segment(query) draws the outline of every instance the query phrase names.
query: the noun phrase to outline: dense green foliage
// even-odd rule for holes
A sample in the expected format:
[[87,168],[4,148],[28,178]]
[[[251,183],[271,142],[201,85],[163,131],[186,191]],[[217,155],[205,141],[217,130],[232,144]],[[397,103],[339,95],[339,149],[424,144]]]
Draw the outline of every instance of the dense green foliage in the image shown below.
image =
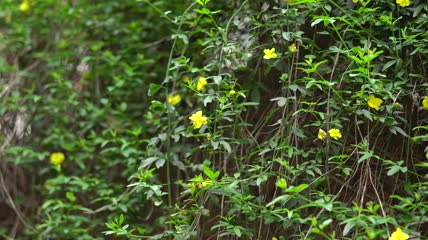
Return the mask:
[[0,21],[0,100],[0,236],[5,239],[328,239],[403,239],[399,235],[419,239],[428,237],[428,77],[428,4],[426,0],[337,0],[238,1],[92,0],[61,1],[57,0],[1,0]]

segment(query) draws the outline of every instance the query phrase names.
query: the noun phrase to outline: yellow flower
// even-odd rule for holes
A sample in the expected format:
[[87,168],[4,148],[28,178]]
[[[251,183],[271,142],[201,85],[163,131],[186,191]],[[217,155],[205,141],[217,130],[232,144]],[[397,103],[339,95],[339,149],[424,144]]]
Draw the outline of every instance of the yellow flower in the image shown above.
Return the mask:
[[425,96],[422,102],[422,105],[425,110],[428,110],[428,96]]
[[190,78],[188,76],[184,76],[183,79],[183,80],[185,83],[189,83],[190,82]]
[[400,103],[396,102],[395,102],[393,106],[395,107],[399,107],[400,105]]
[[272,240],[279,240],[275,237],[272,237]]
[[197,83],[197,91],[199,91],[200,92],[205,90],[205,86],[207,85],[207,81],[205,77],[200,77]]
[[63,153],[61,152],[55,152],[50,155],[50,160],[51,164],[55,165],[59,165],[59,164],[63,163],[63,162],[65,159],[65,157]]
[[28,0],[24,0],[19,6],[20,11],[25,12],[29,10],[30,6],[29,2]]
[[336,140],[340,139],[341,137],[342,139],[342,135],[339,129],[333,128],[334,129],[330,129],[329,132],[329,136]]
[[212,181],[210,180],[205,180],[197,184],[197,187],[200,188],[211,185],[212,183]]
[[176,105],[180,103],[182,99],[180,95],[178,94],[174,95],[170,95],[168,96],[168,100],[167,100],[170,104],[175,106]]
[[372,95],[370,95],[368,101],[368,105],[369,107],[374,109],[378,111],[380,108],[380,106],[383,102],[383,100]]
[[193,126],[196,130],[197,129],[201,128],[202,125],[206,125],[207,123],[207,117],[203,116],[203,115],[202,111],[199,111],[189,117],[189,119],[193,121]]
[[410,0],[396,0],[396,3],[400,5],[401,7],[405,7],[410,5]]
[[266,59],[272,59],[277,58],[277,55],[275,51],[275,48],[271,48],[273,49],[268,50],[270,49],[264,49],[264,54],[265,54],[263,58]]
[[359,0],[352,0],[353,3],[358,3]]
[[392,233],[388,240],[405,240],[409,239],[409,235],[403,232],[402,231],[400,228],[397,228],[395,232]]
[[293,42],[293,44],[289,46],[290,53],[291,52],[293,53],[296,52],[297,48],[295,44]]
[[327,135],[325,131],[323,129],[319,129],[318,134],[318,138],[321,140],[323,140],[326,136]]
[[230,90],[229,95],[232,96],[236,94],[236,91],[234,90]]
[[202,188],[208,186],[212,184],[212,180],[206,180],[200,179],[204,181],[202,181],[198,183],[194,182],[188,184],[192,189],[193,192],[196,188]]

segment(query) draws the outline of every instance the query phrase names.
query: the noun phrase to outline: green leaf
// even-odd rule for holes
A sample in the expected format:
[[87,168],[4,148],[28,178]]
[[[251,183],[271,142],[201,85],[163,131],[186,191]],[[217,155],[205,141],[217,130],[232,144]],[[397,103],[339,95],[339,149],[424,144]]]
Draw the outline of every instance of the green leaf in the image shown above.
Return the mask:
[[220,141],[220,144],[222,144],[226,151],[230,154],[232,151],[231,147],[230,147],[229,143],[228,143],[225,141]]
[[388,176],[392,176],[393,175],[399,171],[400,171],[401,167],[399,166],[394,166],[392,167],[391,167],[389,171],[387,173]]
[[265,206],[268,207],[269,207],[273,205],[278,202],[285,202],[290,199],[290,196],[288,195],[284,195],[280,196],[274,199]]
[[263,183],[267,181],[267,175],[261,175],[261,176],[257,178],[256,183],[257,186],[259,186]]
[[174,34],[170,37],[172,37],[172,39],[178,38],[182,40],[185,45],[188,45],[189,44],[188,37],[186,35],[182,34]]
[[[428,163],[427,162],[423,162],[421,163],[415,164],[415,166],[426,168],[428,168]],[[428,157],[428,150],[427,152],[427,159]]]
[[162,165],[163,167],[166,161],[165,159],[161,158],[159,159],[155,162],[156,168],[158,168],[158,169],[162,167]]
[[361,110],[361,112],[363,115],[365,117],[371,121],[373,121],[372,114],[371,112],[365,109]]
[[239,237],[241,237],[242,234],[240,229],[238,228],[240,227],[235,226],[233,229],[234,233]]
[[307,184],[301,184],[297,186],[293,186],[286,190],[285,192],[290,193],[298,193],[304,190],[310,186]]
[[278,98],[273,98],[269,100],[272,101],[276,101],[278,106],[281,107],[282,107],[286,104],[287,100],[287,98],[283,97],[276,97]]
[[122,214],[121,213],[118,220],[118,224],[121,225],[122,225],[122,224],[124,221],[124,215]]
[[74,201],[75,203],[76,198],[73,192],[66,192],[66,197],[69,201],[73,203]]
[[276,185],[277,186],[282,189],[286,189],[287,187],[287,180],[284,178],[280,178],[282,179],[277,180]]
[[203,168],[203,172],[212,180],[218,179],[216,178],[219,176],[220,172],[218,171],[215,172],[211,170],[211,169],[204,165]]
[[151,164],[160,158],[158,157],[150,157],[142,161],[141,166],[142,167],[144,168],[145,167]]
[[360,163],[372,157],[373,155],[373,153],[369,152],[360,152],[364,155],[360,158],[359,157],[358,163]]
[[383,65],[382,71],[385,71],[386,70],[397,62],[398,61],[394,59],[394,60],[389,61]]
[[356,222],[350,221],[352,222],[348,222],[345,226],[343,232],[343,236],[346,236],[352,229],[353,227],[354,229],[355,223]]
[[162,87],[163,86],[154,83],[150,83],[150,87],[148,93],[149,96],[154,96]]
[[200,14],[203,15],[211,15],[211,11],[208,9],[204,7],[205,8],[199,9],[194,9],[195,12]]
[[214,96],[208,96],[204,98],[203,103],[205,107],[206,107],[208,103],[211,103],[214,98],[212,97]]
[[319,226],[319,227],[321,230],[330,225],[333,221],[333,219],[329,218],[331,219],[328,219],[322,222]]

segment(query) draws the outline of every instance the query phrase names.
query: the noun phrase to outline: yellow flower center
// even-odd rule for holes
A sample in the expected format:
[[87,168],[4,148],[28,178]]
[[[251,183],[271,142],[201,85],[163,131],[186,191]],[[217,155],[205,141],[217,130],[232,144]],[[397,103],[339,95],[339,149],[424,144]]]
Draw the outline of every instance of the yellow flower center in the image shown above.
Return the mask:
[[428,96],[425,96],[422,102],[422,105],[425,110],[428,110]]
[[203,181],[197,185],[198,187],[199,188],[200,188],[211,185],[212,183],[212,181],[210,180],[205,180]]
[[199,111],[189,117],[189,119],[193,122],[193,126],[196,130],[197,129],[201,128],[202,125],[206,125],[208,121],[207,117],[203,116],[203,115],[202,111]]
[[180,103],[182,99],[180,95],[178,94],[174,95],[169,95],[168,98],[168,103],[170,103],[170,104],[175,106],[176,105]]
[[201,92],[205,90],[205,86],[207,85],[207,81],[205,77],[200,77],[197,83],[197,91]]
[[60,164],[64,162],[65,158],[64,154],[61,152],[55,152],[50,155],[50,160],[51,164],[56,165]]
[[325,139],[325,138],[327,135],[325,131],[323,129],[319,129],[318,134],[318,139],[322,140]]
[[19,11],[25,12],[29,10],[30,6],[29,1],[25,0],[20,4],[19,9],[21,10]]
[[383,100],[372,95],[370,95],[368,101],[368,105],[369,107],[374,109],[378,111],[380,108],[380,106],[383,102]]
[[397,228],[395,232],[392,233],[388,240],[405,240],[409,239],[409,235],[405,233],[399,228]]
[[333,128],[334,129],[330,129],[329,132],[329,136],[336,140],[340,139],[341,137],[342,139],[342,135],[339,129]]
[[410,5],[410,0],[396,0],[396,3],[400,5],[401,7],[405,7]]
[[277,58],[277,55],[275,51],[275,48],[271,48],[273,49],[264,49],[264,57],[262,58],[267,59],[272,59]]
[[294,53],[295,51],[296,53],[297,47],[293,42],[293,44],[289,46],[289,48],[290,52]]

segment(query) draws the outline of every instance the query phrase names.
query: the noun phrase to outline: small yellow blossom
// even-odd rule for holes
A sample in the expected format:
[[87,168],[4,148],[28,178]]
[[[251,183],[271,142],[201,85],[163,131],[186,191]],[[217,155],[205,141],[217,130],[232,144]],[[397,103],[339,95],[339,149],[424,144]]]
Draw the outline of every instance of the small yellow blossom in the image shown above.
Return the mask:
[[393,106],[395,107],[399,107],[400,105],[400,103],[396,102],[395,102]]
[[183,80],[185,83],[189,83],[190,82],[190,78],[188,76],[184,76],[183,79]]
[[297,48],[295,44],[293,42],[293,44],[289,46],[290,53],[291,52],[293,53],[296,52]]
[[358,0],[352,0],[353,3],[358,3],[360,1]]
[[200,77],[197,83],[197,91],[199,91],[200,92],[205,90],[205,86],[207,85],[207,81],[205,77]]
[[193,121],[193,126],[196,130],[197,129],[201,128],[202,125],[206,125],[208,120],[207,117],[203,116],[203,115],[202,111],[199,111],[189,117],[189,119]]
[[383,100],[372,95],[370,95],[368,101],[368,105],[369,107],[374,109],[378,111],[380,108],[380,106],[383,102]]
[[30,4],[28,0],[24,0],[19,6],[20,11],[25,12],[29,10],[30,6]]
[[400,5],[401,7],[405,7],[410,5],[410,0],[396,0],[396,3]]
[[275,48],[271,48],[273,49],[264,49],[264,57],[262,58],[267,59],[274,59],[278,57],[275,51]]
[[208,186],[212,184],[212,180],[205,180],[197,184],[198,188],[200,188]]
[[275,237],[272,237],[272,240],[279,240]]
[[428,96],[425,96],[422,102],[422,105],[425,110],[428,110]]
[[212,138],[211,134],[208,134],[206,137],[206,138],[209,142]]
[[193,182],[188,184],[188,186],[190,186],[193,190],[191,191],[193,191],[197,188],[202,188],[208,186],[212,184],[212,180],[204,180],[198,183]]
[[340,139],[341,137],[342,139],[342,135],[339,129],[333,128],[334,129],[330,129],[329,132],[329,136],[336,140]]
[[55,152],[50,155],[50,161],[52,165],[58,165],[64,162],[65,158],[64,154],[61,152]]
[[403,232],[402,231],[400,228],[397,228],[395,232],[392,233],[388,240],[405,240],[409,239],[409,235]]
[[174,106],[180,103],[182,99],[180,95],[178,94],[174,95],[169,95],[168,97],[168,101],[167,99],[168,103],[169,103]]
[[318,139],[322,140],[328,135],[326,133],[323,129],[319,129],[318,134]]
[[232,96],[236,94],[236,91],[234,90],[230,90],[229,95]]

